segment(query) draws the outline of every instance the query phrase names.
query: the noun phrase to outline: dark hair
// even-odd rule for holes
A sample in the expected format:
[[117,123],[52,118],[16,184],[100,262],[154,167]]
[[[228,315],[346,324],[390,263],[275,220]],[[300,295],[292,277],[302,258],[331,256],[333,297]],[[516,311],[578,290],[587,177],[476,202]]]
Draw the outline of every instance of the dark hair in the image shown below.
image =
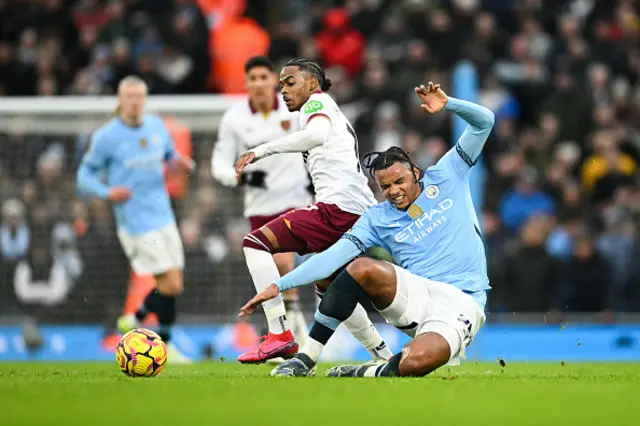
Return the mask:
[[263,67],[267,68],[270,72],[274,72],[274,67],[272,61],[268,57],[264,56],[254,56],[249,59],[245,64],[245,73],[247,73],[251,70],[256,67]]
[[375,179],[375,171],[384,170],[390,167],[394,164],[398,162],[402,163],[409,168],[413,172],[416,168],[422,176],[423,171],[413,162],[408,154],[402,149],[396,146],[393,146],[382,152],[372,152],[365,155],[362,160],[362,163],[364,167],[369,173],[371,177]]
[[326,77],[325,72],[319,62],[310,58],[303,57],[299,57],[291,60],[286,63],[285,66],[296,66],[302,71],[306,71],[310,73],[317,78],[321,91],[328,91],[332,84],[331,80]]

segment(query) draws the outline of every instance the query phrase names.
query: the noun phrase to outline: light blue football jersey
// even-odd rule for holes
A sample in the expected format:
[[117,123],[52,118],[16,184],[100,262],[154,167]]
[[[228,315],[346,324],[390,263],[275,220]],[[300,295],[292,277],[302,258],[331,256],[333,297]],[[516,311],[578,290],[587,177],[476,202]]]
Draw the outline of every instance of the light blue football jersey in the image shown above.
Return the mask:
[[[114,205],[117,226],[134,236],[160,229],[176,221],[166,187],[164,171],[165,162],[177,156],[173,142],[161,118],[155,115],[144,115],[141,126],[129,126],[118,118],[114,118],[96,131],[93,135],[90,147],[84,156],[77,174],[77,186],[80,192],[96,197],[106,199],[111,187],[124,186],[132,192],[132,197],[126,202]],[[103,180],[102,172],[106,173],[106,180]]]
[[482,106],[450,97],[445,109],[462,117],[469,125],[456,145],[440,159],[436,165],[429,168],[419,182],[422,188],[420,196],[406,211],[400,210],[387,201],[370,208],[339,241],[324,252],[315,256],[290,273],[275,282],[282,291],[327,277],[334,271],[371,247],[383,247],[391,254],[398,265],[418,276],[452,285],[469,294],[484,308],[486,301],[486,292],[490,287],[487,275],[486,257],[480,228],[473,204],[469,183],[471,168],[479,156],[493,126],[495,114]]
[[470,166],[465,159],[466,155],[457,144],[437,164],[426,171],[420,182],[422,193],[408,211],[401,211],[387,201],[374,206],[364,214],[344,237],[356,244],[363,253],[368,247],[379,246],[385,248],[393,257],[398,265],[414,274],[433,280],[453,285],[463,291],[473,293],[490,289],[486,264],[486,257],[479,224],[472,201],[469,183]]

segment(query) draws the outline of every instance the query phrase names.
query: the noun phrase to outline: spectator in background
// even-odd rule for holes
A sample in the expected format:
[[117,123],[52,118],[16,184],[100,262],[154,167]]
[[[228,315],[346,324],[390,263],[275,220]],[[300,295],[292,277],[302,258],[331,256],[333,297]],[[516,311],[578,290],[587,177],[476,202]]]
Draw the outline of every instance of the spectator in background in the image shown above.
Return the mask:
[[536,216],[528,219],[520,229],[519,236],[516,246],[511,249],[505,260],[505,274],[502,283],[504,287],[499,292],[504,298],[506,307],[512,312],[544,312],[551,306],[557,305],[556,294],[558,287],[559,270],[557,262],[547,252],[544,244],[550,229],[551,222],[549,218],[544,216]]
[[536,170],[531,167],[527,167],[521,173],[514,187],[501,200],[499,208],[501,220],[510,231],[515,233],[519,230],[520,226],[533,216],[537,214],[553,214],[555,211],[555,205],[552,198],[547,194],[539,189],[538,184],[538,174]]
[[266,55],[269,51],[270,35],[253,20],[242,16],[247,6],[238,6],[233,15],[227,15],[210,33],[210,52],[212,72],[209,81],[209,88],[225,94],[235,94],[244,93],[244,65],[248,59],[254,56]]
[[594,154],[586,159],[582,171],[582,182],[585,192],[591,196],[594,202],[601,202],[610,199],[618,186],[623,184],[632,182],[631,177],[637,172],[637,164],[633,158],[628,154],[621,151],[619,139],[613,131],[600,131],[595,134],[593,138],[593,144]]
[[598,253],[594,239],[589,235],[582,235],[577,238],[573,246],[572,257],[564,271],[562,295],[563,305],[568,311],[577,312],[601,312],[611,308],[611,293],[612,269],[610,264]]
[[506,296],[507,286],[508,285],[505,281],[506,269],[506,264],[505,260],[506,252],[510,242],[510,236],[503,227],[497,215],[489,209],[485,209],[482,213],[482,231],[485,250],[487,257],[487,267],[488,275],[492,288],[492,296],[488,301],[489,311],[494,312],[501,312],[508,311]]
[[17,199],[9,199],[2,204],[2,221],[0,227],[0,258],[3,263],[13,263],[18,261],[26,256],[29,247],[30,239],[30,231],[26,221],[24,204]]
[[633,272],[638,253],[634,227],[628,212],[623,208],[613,205],[604,212],[604,231],[597,239],[597,248],[602,257],[611,267],[611,276],[607,279],[611,281],[610,289],[612,293],[609,297],[617,305],[611,307],[620,310],[626,310],[625,299]]
[[590,113],[591,109],[591,103],[587,94],[579,87],[575,77],[569,70],[562,69],[557,71],[553,79],[553,89],[542,103],[540,109],[539,113],[552,113],[557,117],[560,128],[558,134],[558,140],[568,140],[583,141],[591,121]]
[[274,29],[274,33],[272,37],[268,56],[276,63],[282,63],[299,56],[300,49],[297,37],[301,35],[296,34],[295,25],[291,22],[283,22]]
[[565,263],[570,261],[572,256],[574,243],[578,236],[584,233],[585,226],[580,215],[568,215],[566,216],[560,216],[559,223],[550,234],[545,243],[547,252],[555,259],[559,262]]
[[349,17],[348,13],[342,8],[335,8],[326,13],[324,17],[324,28],[316,37],[316,42],[318,46],[321,58],[325,66],[329,67],[334,66],[340,66],[347,70],[352,77],[357,75],[361,69],[364,57],[365,39],[357,30],[350,26]]

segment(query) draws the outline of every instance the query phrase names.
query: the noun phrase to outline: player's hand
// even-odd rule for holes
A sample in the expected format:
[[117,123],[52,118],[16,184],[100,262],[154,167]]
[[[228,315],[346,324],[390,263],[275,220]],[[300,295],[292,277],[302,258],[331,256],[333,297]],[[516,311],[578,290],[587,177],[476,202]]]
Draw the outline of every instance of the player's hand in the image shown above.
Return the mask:
[[130,190],[126,187],[118,186],[120,187],[115,187],[110,190],[108,196],[108,200],[114,203],[121,203],[126,201],[130,199],[132,194]]
[[254,151],[249,151],[242,154],[237,161],[236,166],[236,176],[239,182],[240,180],[245,168],[255,160],[256,155]]
[[254,297],[246,304],[242,307],[238,316],[243,317],[249,315],[254,312],[256,308],[264,302],[272,299],[278,296],[279,292],[279,287],[275,284],[271,284],[261,292]]
[[429,82],[427,86],[422,85],[414,89],[416,93],[423,102],[421,108],[428,113],[433,114],[440,112],[445,106],[448,101],[448,98],[445,92],[441,89],[440,85]]

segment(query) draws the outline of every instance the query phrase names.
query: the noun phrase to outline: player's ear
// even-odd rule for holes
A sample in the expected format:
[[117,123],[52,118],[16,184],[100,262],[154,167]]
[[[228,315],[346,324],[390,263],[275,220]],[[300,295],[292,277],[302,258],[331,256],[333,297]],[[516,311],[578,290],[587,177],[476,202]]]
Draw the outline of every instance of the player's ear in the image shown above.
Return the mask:
[[413,171],[414,175],[416,184],[419,181],[420,177],[420,170],[415,167],[414,166]]

